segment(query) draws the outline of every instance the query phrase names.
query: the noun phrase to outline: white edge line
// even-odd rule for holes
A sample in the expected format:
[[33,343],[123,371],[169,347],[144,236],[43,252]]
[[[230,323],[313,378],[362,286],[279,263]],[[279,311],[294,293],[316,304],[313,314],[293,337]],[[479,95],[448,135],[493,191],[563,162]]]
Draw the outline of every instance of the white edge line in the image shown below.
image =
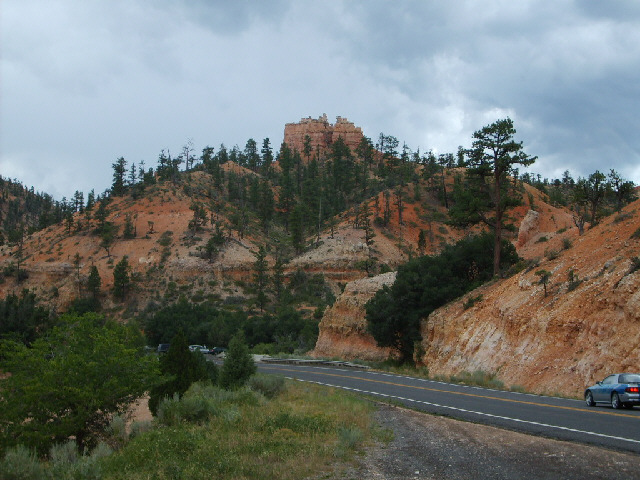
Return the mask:
[[520,423],[523,423],[537,426],[594,436],[604,438],[640,444],[640,440],[631,439],[586,431],[565,427],[547,424],[508,417],[470,410],[418,400],[375,392],[348,387],[319,382],[315,381],[303,380],[291,377],[285,377],[294,380],[347,390],[365,394],[389,398],[428,405],[440,408],[448,409],[488,417]]

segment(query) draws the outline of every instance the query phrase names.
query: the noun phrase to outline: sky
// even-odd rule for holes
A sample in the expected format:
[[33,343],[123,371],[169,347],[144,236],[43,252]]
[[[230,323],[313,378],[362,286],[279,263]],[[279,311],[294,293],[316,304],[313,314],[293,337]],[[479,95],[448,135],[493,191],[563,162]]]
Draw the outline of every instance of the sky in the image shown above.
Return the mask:
[[128,162],[155,168],[161,149],[176,154],[190,141],[198,154],[207,146],[244,147],[248,139],[269,139],[276,150],[283,140],[284,125],[310,116],[347,117],[375,142],[380,133],[394,136],[413,151],[444,153],[471,146],[473,132],[502,118],[511,117],[526,153],[539,157],[530,170],[547,178],[560,178],[566,169],[575,177],[613,170],[640,185],[640,2],[633,0],[587,1],[478,0],[440,1],[324,0],[2,0],[0,7],[0,174],[59,199],[76,191],[101,193],[112,185],[113,163],[121,156]]

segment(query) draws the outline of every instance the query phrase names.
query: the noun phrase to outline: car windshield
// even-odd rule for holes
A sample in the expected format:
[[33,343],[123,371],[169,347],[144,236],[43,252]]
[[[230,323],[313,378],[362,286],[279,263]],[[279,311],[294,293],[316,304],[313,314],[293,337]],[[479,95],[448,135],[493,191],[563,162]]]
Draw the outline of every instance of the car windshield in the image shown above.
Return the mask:
[[619,383],[623,384],[634,383],[640,383],[640,374],[622,374],[619,379]]

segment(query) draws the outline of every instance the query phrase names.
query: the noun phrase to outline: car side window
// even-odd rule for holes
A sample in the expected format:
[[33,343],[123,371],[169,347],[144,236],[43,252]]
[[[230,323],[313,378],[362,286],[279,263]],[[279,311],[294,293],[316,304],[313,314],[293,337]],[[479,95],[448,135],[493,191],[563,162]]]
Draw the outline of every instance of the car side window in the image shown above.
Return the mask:
[[617,376],[615,375],[610,375],[604,379],[602,383],[605,384],[614,384]]

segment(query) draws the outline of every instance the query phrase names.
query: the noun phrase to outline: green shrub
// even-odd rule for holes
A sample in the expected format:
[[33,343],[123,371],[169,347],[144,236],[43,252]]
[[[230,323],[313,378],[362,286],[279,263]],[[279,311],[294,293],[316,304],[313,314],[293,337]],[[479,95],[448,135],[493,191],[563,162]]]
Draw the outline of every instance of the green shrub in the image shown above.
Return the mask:
[[0,463],[0,478],[7,480],[38,480],[47,478],[45,470],[38,460],[37,456],[35,452],[22,445],[18,445],[6,451],[4,457]]
[[624,212],[626,213],[621,213],[615,216],[612,223],[616,224],[630,219],[634,217],[634,212]]
[[464,311],[472,307],[477,303],[483,300],[483,296],[484,295],[480,294],[476,296],[471,296],[467,298],[467,299],[463,304]]
[[227,354],[219,376],[219,382],[222,387],[226,389],[233,389],[238,388],[245,384],[256,371],[256,366],[252,357],[244,340],[244,334],[240,330],[231,340]]
[[639,239],[640,237],[640,228],[638,228],[631,236],[630,238],[633,239]]
[[547,259],[552,260],[557,259],[559,256],[559,252],[556,250],[548,250],[544,252]]
[[572,243],[571,239],[567,238],[563,238],[562,241],[562,246],[564,250],[567,250],[571,248],[572,247]]
[[576,289],[582,282],[582,280],[580,280],[578,276],[575,272],[573,268],[570,268],[568,272],[568,284],[567,291],[570,292]]
[[215,403],[203,396],[197,395],[185,395],[179,404],[180,408],[181,418],[192,423],[202,423],[219,413],[218,409],[215,407]]
[[150,421],[134,421],[130,427],[130,438],[132,439],[146,432],[150,431],[153,427],[153,423]]
[[182,420],[179,395],[176,393],[171,397],[165,397],[161,399],[157,408],[156,414],[159,424],[167,426],[176,426],[180,424]]
[[128,435],[126,427],[126,421],[124,417],[120,415],[115,415],[111,420],[106,430],[106,432],[112,445],[116,448],[120,447],[126,443],[128,439]]
[[491,388],[501,389],[504,388],[504,383],[496,378],[496,375],[482,370],[476,370],[473,372],[462,372],[458,375],[451,376],[451,382],[458,383],[463,383],[469,385],[473,385]]
[[355,426],[339,427],[338,434],[338,443],[335,449],[334,455],[339,458],[344,458],[352,451],[358,447],[362,443],[364,436],[362,430]]
[[285,381],[284,377],[273,375],[258,374],[253,376],[249,379],[248,386],[251,390],[258,392],[265,396],[266,398],[273,399],[285,390]]
[[105,442],[100,442],[89,455],[79,455],[75,440],[70,441],[52,446],[49,456],[49,470],[51,478],[58,480],[70,480],[83,479],[98,480],[102,478],[102,470],[99,460],[112,454],[113,450]]
[[548,241],[548,237],[546,236],[542,236],[538,238],[535,243],[543,243]]

